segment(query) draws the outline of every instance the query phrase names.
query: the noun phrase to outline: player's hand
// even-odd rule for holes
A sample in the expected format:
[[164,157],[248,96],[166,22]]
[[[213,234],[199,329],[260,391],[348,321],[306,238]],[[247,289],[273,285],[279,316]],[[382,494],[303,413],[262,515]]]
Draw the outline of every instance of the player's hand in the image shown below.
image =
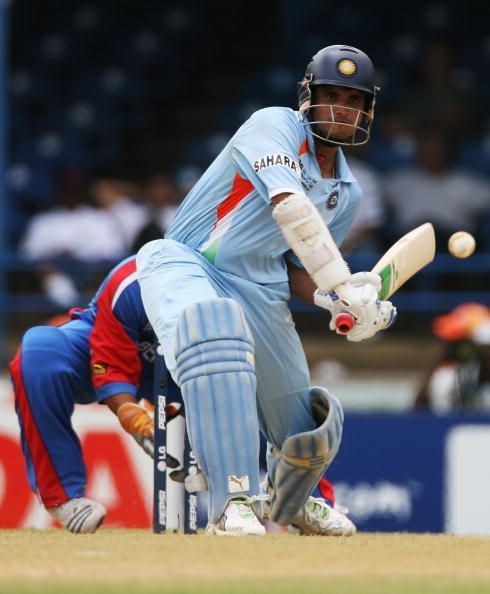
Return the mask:
[[[350,284],[354,287],[361,287],[368,284],[375,288],[377,295],[378,310],[377,317],[363,324],[362,321],[357,319],[353,329],[347,335],[347,340],[354,342],[358,342],[371,337],[379,331],[389,328],[395,321],[397,317],[397,310],[390,301],[379,301],[378,295],[381,290],[382,282],[381,278],[378,274],[371,272],[359,272],[351,276]],[[332,328],[332,321],[330,327]]]
[[154,426],[152,418],[146,409],[135,403],[128,402],[119,406],[117,413],[119,421],[126,432],[128,432],[150,457],[154,458]]
[[336,318],[340,313],[349,313],[355,320],[354,326],[347,336],[348,341],[358,342],[371,337],[378,332],[390,326],[396,320],[396,308],[388,301],[380,301],[378,295],[381,288],[381,278],[377,274],[370,272],[361,272],[353,274],[346,288],[346,294],[342,298],[334,291],[325,292],[318,290],[314,292],[314,301],[316,305],[330,311],[332,318],[330,324],[330,329],[340,333],[336,326]]
[[[150,457],[154,458],[154,426],[153,417],[154,411],[153,406],[150,402],[145,400],[142,405],[131,402],[127,402],[120,405],[116,413],[122,426],[135,440]],[[166,420],[169,422],[181,413],[181,403],[169,402],[166,408]],[[182,464],[167,451],[167,466],[173,469],[177,468]]]
[[173,480],[180,483],[184,483],[186,491],[191,493],[208,491],[208,484],[206,476],[200,468],[199,468],[195,474],[191,474],[185,475],[185,471],[184,467],[171,472],[169,476]]
[[[346,335],[348,341],[357,342],[370,338],[379,332],[390,327],[395,321],[397,317],[397,308],[389,301],[380,301],[377,317],[373,320],[363,324],[357,318],[353,328]],[[337,333],[339,333],[334,322],[331,321],[330,326],[331,329],[336,329]]]

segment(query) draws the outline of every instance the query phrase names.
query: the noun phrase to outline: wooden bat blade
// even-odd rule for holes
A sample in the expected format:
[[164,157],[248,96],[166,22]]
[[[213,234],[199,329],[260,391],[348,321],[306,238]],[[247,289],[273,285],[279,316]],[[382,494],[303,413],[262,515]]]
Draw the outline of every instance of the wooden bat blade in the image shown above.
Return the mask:
[[409,279],[433,260],[435,256],[435,236],[434,229],[431,223],[426,223],[411,231],[398,240],[384,255],[377,263],[372,270],[381,276],[382,284],[380,295],[380,300],[386,300],[404,284]]
[[[379,296],[381,300],[386,300],[404,284],[409,279],[433,260],[435,256],[435,233],[431,223],[426,223],[408,232],[392,246],[388,250],[376,264],[371,271],[381,275],[382,285]],[[348,334],[354,325],[355,321],[349,313],[342,313],[337,316],[335,322],[339,333]],[[346,319],[351,316],[351,323]]]

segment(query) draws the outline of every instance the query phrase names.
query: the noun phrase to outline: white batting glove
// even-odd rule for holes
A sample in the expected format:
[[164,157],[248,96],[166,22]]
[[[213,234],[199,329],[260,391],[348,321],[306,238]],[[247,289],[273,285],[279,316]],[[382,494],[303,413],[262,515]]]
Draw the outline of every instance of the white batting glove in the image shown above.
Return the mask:
[[186,475],[184,482],[185,488],[188,492],[192,493],[197,492],[203,492],[208,491],[208,484],[206,476],[201,469],[198,469],[197,473],[190,475]]
[[[354,342],[358,342],[371,337],[378,332],[391,326],[395,321],[397,317],[397,311],[390,301],[378,301],[379,305],[377,318],[372,321],[371,327],[366,323],[363,328],[361,321],[356,319],[356,323],[353,329],[347,335],[347,340]],[[350,284],[356,287],[360,287],[366,284],[371,284],[376,290],[378,295],[382,285],[381,277],[377,274],[372,272],[360,272],[353,275],[350,280]]]
[[377,273],[365,271],[358,272],[353,274],[349,280],[349,284],[354,287],[361,287],[368,284],[373,286],[378,294],[381,289],[382,283],[381,277]]
[[325,292],[318,290],[314,292],[314,303],[318,306],[328,310],[331,314],[330,329],[340,334],[336,326],[336,318],[340,313],[349,313],[355,320],[355,325],[347,335],[347,341],[357,342],[370,338],[378,332],[390,326],[396,318],[396,308],[388,301],[380,301],[378,293],[381,288],[381,278],[376,273],[368,272],[360,272],[353,275],[346,285],[347,295],[342,298],[334,291]]

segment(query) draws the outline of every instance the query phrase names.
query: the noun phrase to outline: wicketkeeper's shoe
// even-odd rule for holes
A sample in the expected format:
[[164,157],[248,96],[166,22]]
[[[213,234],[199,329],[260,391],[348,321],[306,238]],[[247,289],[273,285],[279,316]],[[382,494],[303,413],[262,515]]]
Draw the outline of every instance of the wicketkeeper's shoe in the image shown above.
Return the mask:
[[94,533],[102,523],[107,513],[105,507],[101,504],[86,498],[75,498],[55,507],[47,508],[47,511],[57,520],[72,533]]
[[206,529],[207,535],[232,536],[245,536],[249,535],[262,536],[266,534],[265,528],[260,522],[252,506],[255,498],[241,498],[231,499],[228,503],[222,515],[217,523],[209,522]]
[[333,508],[320,498],[309,497],[306,503],[288,527],[289,533],[308,535],[335,536],[350,536],[356,533],[356,528],[353,522],[343,513]]

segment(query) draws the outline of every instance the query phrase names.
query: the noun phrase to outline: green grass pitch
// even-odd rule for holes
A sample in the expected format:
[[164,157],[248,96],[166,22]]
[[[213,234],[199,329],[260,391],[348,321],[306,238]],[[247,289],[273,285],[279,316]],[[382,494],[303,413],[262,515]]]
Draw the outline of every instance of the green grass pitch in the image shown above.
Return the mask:
[[148,531],[113,529],[102,529],[94,535],[74,535],[61,530],[36,531],[30,530],[0,531],[0,594],[154,594],[158,593],[241,594],[249,593],[266,594],[388,594],[435,593],[474,594],[490,593],[490,538],[460,537],[445,535],[359,534],[351,538],[300,537],[281,533],[272,533],[263,538],[216,537],[173,535],[154,535]]

